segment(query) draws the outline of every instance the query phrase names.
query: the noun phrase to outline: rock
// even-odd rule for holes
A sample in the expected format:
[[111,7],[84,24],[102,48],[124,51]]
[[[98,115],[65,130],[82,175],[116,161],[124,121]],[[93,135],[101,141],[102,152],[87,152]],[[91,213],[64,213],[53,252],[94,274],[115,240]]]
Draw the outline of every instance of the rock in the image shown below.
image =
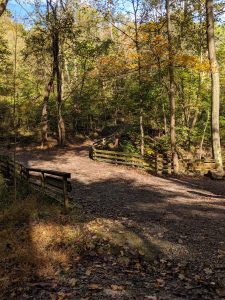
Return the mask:
[[209,170],[207,174],[204,175],[214,180],[221,180],[225,179],[224,174],[224,172],[216,171],[217,170],[213,171]]

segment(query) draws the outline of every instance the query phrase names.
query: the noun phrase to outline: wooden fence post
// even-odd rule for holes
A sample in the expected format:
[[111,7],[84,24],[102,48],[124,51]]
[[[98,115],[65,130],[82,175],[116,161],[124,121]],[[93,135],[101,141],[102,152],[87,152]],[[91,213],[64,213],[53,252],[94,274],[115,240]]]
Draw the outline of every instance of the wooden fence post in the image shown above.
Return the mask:
[[20,180],[22,180],[22,173],[23,167],[20,163],[20,171],[19,176],[20,174]]
[[158,174],[158,153],[156,153],[154,157],[155,161],[155,173]]
[[169,173],[170,175],[172,171],[171,168],[171,161],[169,156],[167,155],[169,154],[164,154],[163,157],[163,168],[162,173],[168,175]]
[[28,184],[29,182],[29,176],[30,178],[29,170],[30,169],[26,168],[26,177]]
[[157,173],[158,175],[162,175],[163,169],[163,159],[161,154],[157,154],[156,158],[157,162]]
[[90,159],[94,159],[94,147],[91,147],[89,151],[89,157]]
[[172,173],[172,168],[171,157],[169,156],[167,156],[168,170],[168,174],[171,175]]
[[64,208],[67,209],[68,207],[69,201],[68,197],[67,184],[67,178],[65,177],[63,177],[63,186],[64,200]]
[[44,194],[45,192],[45,179],[44,172],[41,172],[41,178],[42,190]]
[[162,174],[166,174],[164,175],[168,174],[168,170],[167,167],[168,169],[167,160],[167,156],[164,154],[162,158]]
[[10,173],[9,162],[9,158],[7,158],[6,163],[6,177],[9,178],[10,177]]

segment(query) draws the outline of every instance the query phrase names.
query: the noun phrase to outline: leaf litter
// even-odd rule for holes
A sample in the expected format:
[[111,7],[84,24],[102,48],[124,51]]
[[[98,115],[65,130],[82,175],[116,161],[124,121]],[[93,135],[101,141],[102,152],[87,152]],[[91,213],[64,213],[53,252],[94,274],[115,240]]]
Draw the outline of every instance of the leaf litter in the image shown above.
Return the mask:
[[[177,178],[173,180],[155,177],[124,168],[103,164],[98,164],[76,154],[76,147],[72,152],[56,153],[53,160],[47,162],[49,167],[63,164],[63,168],[66,169],[65,161],[76,161],[75,169],[67,169],[82,182],[89,182],[89,186],[74,180],[74,196],[79,205],[67,215],[62,214],[60,210],[53,205],[46,205],[34,199],[29,208],[24,204],[15,211],[10,213],[13,217],[6,213],[0,216],[0,286],[3,299],[102,299],[223,299],[225,295],[225,248],[224,236],[225,232],[224,211],[225,200],[221,183],[216,183],[198,178]],[[38,164],[46,167],[45,154],[40,153]],[[97,177],[93,177],[95,166],[99,166]],[[193,189],[191,180],[198,185],[200,189]],[[201,194],[201,189],[209,191],[207,196]],[[82,173],[75,171],[80,168]],[[184,184],[176,183],[183,180]]]

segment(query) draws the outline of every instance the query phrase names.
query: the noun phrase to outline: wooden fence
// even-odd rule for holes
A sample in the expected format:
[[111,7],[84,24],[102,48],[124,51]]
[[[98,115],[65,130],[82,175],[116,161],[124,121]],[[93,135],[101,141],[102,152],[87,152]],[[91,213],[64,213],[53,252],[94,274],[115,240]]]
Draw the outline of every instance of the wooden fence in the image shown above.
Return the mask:
[[[173,169],[171,159],[168,155],[164,155],[155,153],[154,155],[144,157],[140,155],[129,153],[120,152],[97,149],[93,146],[90,150],[90,158],[91,158],[97,161],[108,162],[108,163],[124,165],[132,167],[136,167],[142,169],[155,173],[159,175],[165,174],[169,174],[173,173]],[[215,169],[216,165],[213,159],[192,160],[194,159],[185,158],[180,160],[180,169],[182,173],[195,173],[202,174],[206,173],[210,170]]]
[[24,165],[18,162],[14,162],[13,160],[6,156],[0,156],[0,170],[6,178],[12,178],[16,177],[16,179],[22,181],[26,181],[30,185],[36,189],[53,198],[57,200],[63,201],[64,208],[67,208],[69,203],[69,194],[72,190],[71,182],[70,181],[71,175],[70,173],[34,168],[25,167]]
[[120,152],[112,151],[97,149],[93,147],[92,147],[90,151],[90,156],[93,160],[106,162],[119,165],[117,164],[143,169],[149,171],[155,172],[158,174],[168,174],[172,172],[171,167],[171,163],[169,157],[158,154],[159,155],[153,155],[148,157],[144,157],[140,155],[136,154]]
[[202,175],[208,173],[209,170],[213,170],[216,169],[216,165],[215,160],[210,158],[201,159],[190,159],[186,158],[181,160],[182,166],[184,170],[184,171],[193,172],[197,173]]

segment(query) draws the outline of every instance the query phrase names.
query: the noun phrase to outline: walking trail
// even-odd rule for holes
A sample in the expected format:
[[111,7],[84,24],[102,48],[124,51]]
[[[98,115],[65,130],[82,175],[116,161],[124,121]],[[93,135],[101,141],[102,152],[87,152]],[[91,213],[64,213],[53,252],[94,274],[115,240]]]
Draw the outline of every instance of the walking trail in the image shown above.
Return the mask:
[[[218,294],[225,296],[225,190],[224,181],[214,181],[208,178],[184,177],[159,177],[148,174],[142,171],[93,161],[88,156],[89,143],[79,144],[64,149],[38,150],[27,152],[20,151],[17,155],[17,160],[23,162],[29,166],[34,166],[40,168],[70,172],[72,176],[73,194],[73,201],[81,207],[85,213],[92,215],[93,219],[100,218],[106,220],[119,221],[131,234],[130,239],[122,236],[128,246],[135,247],[134,234],[138,237],[138,243],[142,242],[142,250],[148,252],[148,256],[163,258],[190,264],[191,272],[196,273],[193,269],[198,268],[200,278],[208,278],[209,284],[218,285]],[[220,296],[207,295],[201,299],[213,299]]]

